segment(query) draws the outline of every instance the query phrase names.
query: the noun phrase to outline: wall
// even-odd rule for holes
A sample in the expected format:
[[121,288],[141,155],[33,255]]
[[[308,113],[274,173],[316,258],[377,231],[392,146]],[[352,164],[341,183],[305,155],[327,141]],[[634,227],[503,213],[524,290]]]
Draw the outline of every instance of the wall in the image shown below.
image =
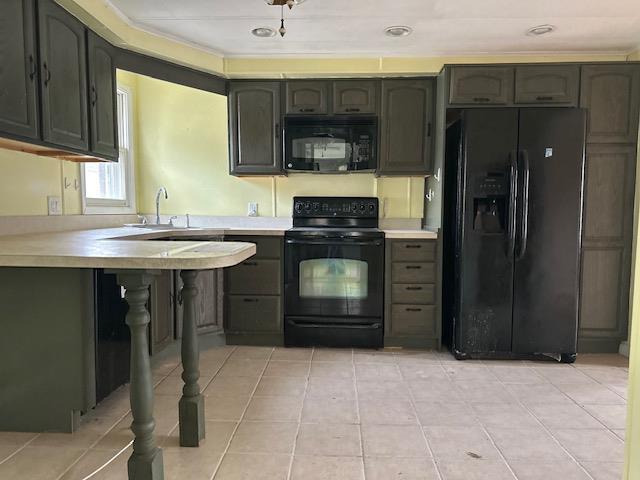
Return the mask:
[[135,147],[138,209],[145,213],[155,212],[155,194],[160,186],[166,186],[170,199],[162,201],[162,213],[179,215],[190,214],[225,216],[246,216],[247,202],[258,202],[261,216],[291,216],[292,196],[297,195],[346,195],[377,196],[384,200],[385,216],[396,218],[422,218],[423,178],[392,178],[376,179],[373,174],[333,175],[298,174],[287,177],[233,177],[228,174],[228,138],[226,97],[181,86],[126,72],[119,72],[118,82],[133,89],[136,114],[139,120],[135,129]]

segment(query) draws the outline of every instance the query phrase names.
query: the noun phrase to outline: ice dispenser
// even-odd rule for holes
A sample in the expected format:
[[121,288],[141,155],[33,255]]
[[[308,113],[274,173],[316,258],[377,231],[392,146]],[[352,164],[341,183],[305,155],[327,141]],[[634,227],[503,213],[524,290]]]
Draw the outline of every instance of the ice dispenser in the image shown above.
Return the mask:
[[474,218],[473,225],[474,231],[486,234],[502,234],[505,230],[506,226],[508,199],[508,178],[505,173],[497,172],[488,172],[477,177],[474,188],[473,211]]

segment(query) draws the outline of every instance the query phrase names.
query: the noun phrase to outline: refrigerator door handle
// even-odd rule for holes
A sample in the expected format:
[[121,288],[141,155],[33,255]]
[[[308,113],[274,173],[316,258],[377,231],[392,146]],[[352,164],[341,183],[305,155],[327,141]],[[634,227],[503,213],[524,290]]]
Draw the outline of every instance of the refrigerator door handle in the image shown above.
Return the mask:
[[522,163],[522,212],[520,222],[520,227],[519,250],[517,254],[517,259],[519,260],[523,258],[527,250],[528,230],[529,198],[530,169],[528,152],[525,150],[521,150],[520,155]]
[[513,257],[515,252],[516,238],[516,208],[517,198],[518,172],[516,156],[516,152],[514,151],[509,153],[509,180],[510,184],[509,189],[508,208],[507,241],[507,246],[506,253],[509,258]]

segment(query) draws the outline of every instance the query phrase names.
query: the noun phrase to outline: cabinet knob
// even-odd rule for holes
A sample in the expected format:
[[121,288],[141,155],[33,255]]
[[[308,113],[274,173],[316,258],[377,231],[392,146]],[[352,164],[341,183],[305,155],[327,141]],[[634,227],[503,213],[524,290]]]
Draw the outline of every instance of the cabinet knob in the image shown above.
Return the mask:
[[405,247],[405,248],[410,249],[418,249],[422,248],[422,245],[418,244],[407,244]]
[[46,62],[45,61],[43,65],[44,75],[44,86],[47,87],[50,82],[51,78],[51,71],[50,71]]
[[30,80],[34,81],[36,74],[36,67],[33,55],[29,55],[28,59],[29,63],[30,70],[29,75]]
[[423,310],[420,308],[415,308],[407,307],[406,310],[408,312],[420,312]]
[[422,287],[416,286],[410,286],[405,288],[407,289],[405,290],[410,291],[418,291],[422,290]]
[[417,265],[410,265],[406,266],[406,269],[411,270],[417,270],[421,269],[421,266]]
[[96,106],[97,100],[97,91],[95,86],[93,84],[91,87],[91,106],[94,107]]

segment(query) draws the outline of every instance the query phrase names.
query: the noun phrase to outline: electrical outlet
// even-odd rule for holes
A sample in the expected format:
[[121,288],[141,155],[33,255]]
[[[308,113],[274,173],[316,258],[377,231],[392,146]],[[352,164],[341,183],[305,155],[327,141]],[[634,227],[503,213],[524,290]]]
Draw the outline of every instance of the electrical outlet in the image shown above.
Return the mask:
[[257,217],[258,215],[258,203],[254,202],[249,202],[248,204],[247,215],[251,217]]
[[62,206],[61,197],[57,196],[47,196],[48,208],[48,215],[62,215]]

